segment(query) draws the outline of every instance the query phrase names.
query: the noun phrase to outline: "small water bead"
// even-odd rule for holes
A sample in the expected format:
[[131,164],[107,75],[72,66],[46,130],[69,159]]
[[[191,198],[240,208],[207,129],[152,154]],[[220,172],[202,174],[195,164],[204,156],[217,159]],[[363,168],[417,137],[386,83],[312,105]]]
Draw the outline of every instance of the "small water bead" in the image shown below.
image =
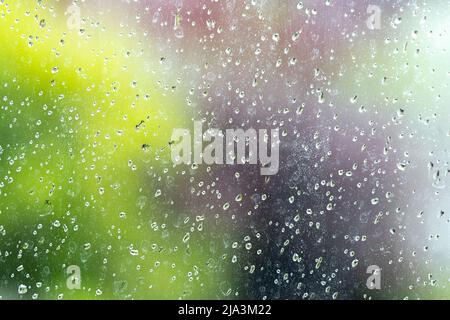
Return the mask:
[[299,31],[298,31],[293,34],[291,39],[295,42],[300,36],[302,32],[301,30]]
[[280,35],[277,33],[276,33],[272,35],[272,40],[276,42],[278,42],[280,39]]
[[22,284],[21,283],[18,287],[18,293],[21,294],[26,294],[28,291],[28,289],[26,285]]

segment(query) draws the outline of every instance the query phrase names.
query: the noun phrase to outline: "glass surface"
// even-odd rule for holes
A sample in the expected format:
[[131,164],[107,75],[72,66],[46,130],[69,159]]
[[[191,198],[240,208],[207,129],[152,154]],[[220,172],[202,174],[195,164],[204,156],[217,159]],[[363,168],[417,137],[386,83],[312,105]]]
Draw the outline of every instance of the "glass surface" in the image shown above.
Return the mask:
[[114,1],[0,0],[0,299],[450,299],[450,87],[450,5],[448,1],[241,0],[128,0]]

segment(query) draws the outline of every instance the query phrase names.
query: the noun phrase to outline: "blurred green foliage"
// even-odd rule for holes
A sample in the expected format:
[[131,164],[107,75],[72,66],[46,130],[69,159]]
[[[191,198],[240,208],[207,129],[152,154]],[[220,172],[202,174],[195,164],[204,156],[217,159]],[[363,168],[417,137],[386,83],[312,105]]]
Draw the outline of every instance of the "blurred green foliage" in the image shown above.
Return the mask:
[[[0,2],[0,51],[0,94],[1,100],[0,123],[1,144],[0,155],[0,294],[1,298],[78,299],[92,298],[109,299],[145,299],[210,298],[219,297],[219,287],[226,282],[225,255],[212,248],[220,247],[220,239],[213,238],[207,231],[190,235],[192,225],[186,212],[178,212],[158,194],[161,186],[170,183],[165,172],[171,168],[169,142],[172,128],[184,123],[180,99],[173,95],[167,95],[158,83],[157,63],[151,55],[130,57],[127,52],[137,45],[112,29],[90,28],[73,31],[67,30],[63,12],[56,13],[52,3],[41,1]],[[78,265],[81,270],[81,290],[70,290],[66,285],[68,265]]]

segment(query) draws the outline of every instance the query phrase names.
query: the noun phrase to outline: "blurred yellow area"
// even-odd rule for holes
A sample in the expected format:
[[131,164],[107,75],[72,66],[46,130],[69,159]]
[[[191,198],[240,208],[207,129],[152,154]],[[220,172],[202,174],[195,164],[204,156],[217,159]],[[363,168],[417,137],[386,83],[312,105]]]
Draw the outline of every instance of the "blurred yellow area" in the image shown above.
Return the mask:
[[[223,270],[224,257],[211,255],[211,239],[207,236],[186,236],[192,226],[179,221],[184,213],[179,213],[158,198],[159,184],[164,184],[163,168],[171,169],[169,141],[172,129],[183,123],[182,100],[174,94],[168,94],[159,82],[164,76],[158,73],[159,58],[135,49],[137,40],[101,24],[85,23],[81,30],[69,30],[66,25],[67,17],[50,1],[0,1],[0,8],[0,93],[2,104],[0,132],[2,136],[0,207],[0,259],[2,266],[1,281],[8,281],[8,288],[26,287],[24,298],[63,299],[93,298],[102,299],[165,299],[214,297],[222,280],[216,271]],[[81,272],[81,290],[70,290],[66,285],[68,265],[79,265]],[[1,297],[16,297],[18,292],[0,292]]]

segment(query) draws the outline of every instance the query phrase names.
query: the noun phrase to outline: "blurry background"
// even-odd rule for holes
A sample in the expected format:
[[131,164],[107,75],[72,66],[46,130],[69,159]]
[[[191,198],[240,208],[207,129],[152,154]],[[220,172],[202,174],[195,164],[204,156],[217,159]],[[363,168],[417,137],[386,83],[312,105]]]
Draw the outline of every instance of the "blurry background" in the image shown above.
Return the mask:
[[[240,299],[450,299],[450,196],[448,188],[450,133],[449,123],[450,29],[448,1],[381,1],[213,0],[55,1],[0,1],[0,134],[0,296],[4,299]],[[192,128],[195,120],[202,120],[205,128],[281,128],[280,173],[270,177],[260,176],[259,166],[173,166],[170,157],[170,141],[173,128]],[[366,285],[368,266],[381,267],[381,290],[369,290]],[[79,266],[81,280],[79,290],[67,285],[67,267]]]

